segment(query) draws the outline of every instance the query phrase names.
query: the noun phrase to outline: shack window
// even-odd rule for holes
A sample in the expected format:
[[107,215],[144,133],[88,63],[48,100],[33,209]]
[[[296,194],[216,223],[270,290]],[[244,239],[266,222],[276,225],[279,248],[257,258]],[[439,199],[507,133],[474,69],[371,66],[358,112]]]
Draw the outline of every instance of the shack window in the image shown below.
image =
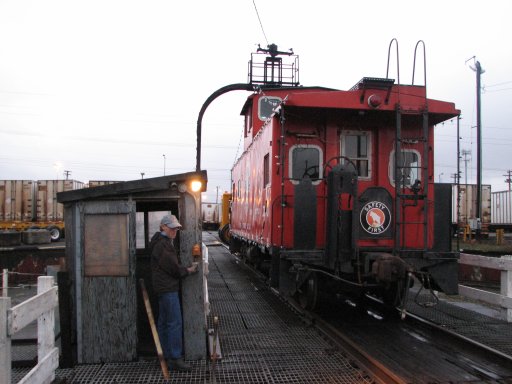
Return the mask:
[[[169,211],[151,211],[147,212],[136,212],[136,249],[144,249],[149,244],[146,244],[146,232],[150,240],[155,232],[159,231],[160,226],[160,222],[163,216],[173,214]],[[147,221],[145,221],[145,216],[147,216]],[[146,224],[147,226],[147,232],[146,229]]]
[[299,145],[291,147],[290,151],[290,156],[289,173],[291,181],[296,183],[300,180],[308,178],[317,183],[322,176],[322,152],[320,148],[316,146],[308,146]]
[[398,166],[395,167],[395,151],[391,152],[389,162],[390,166],[388,171],[391,184],[395,186],[395,169],[398,171],[398,181],[402,187],[410,187],[417,181],[415,180],[421,181],[421,161],[420,154],[415,150],[402,150],[398,157]]
[[359,178],[371,178],[370,159],[370,136],[368,132],[347,132],[341,135],[341,155],[351,160],[350,162],[342,158],[342,164],[348,164],[352,163],[356,168]]

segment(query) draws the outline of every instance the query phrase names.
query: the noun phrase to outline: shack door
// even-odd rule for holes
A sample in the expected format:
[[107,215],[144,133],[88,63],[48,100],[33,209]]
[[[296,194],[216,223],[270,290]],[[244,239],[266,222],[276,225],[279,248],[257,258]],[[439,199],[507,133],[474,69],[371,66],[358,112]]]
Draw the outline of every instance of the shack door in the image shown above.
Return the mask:
[[137,317],[135,267],[135,201],[92,201],[79,203],[80,233],[83,243],[80,249],[82,263],[78,263],[75,267],[80,269],[76,274],[78,280],[82,277],[81,284],[77,283],[76,299],[77,303],[77,351],[78,363],[125,362],[136,358],[137,336]]

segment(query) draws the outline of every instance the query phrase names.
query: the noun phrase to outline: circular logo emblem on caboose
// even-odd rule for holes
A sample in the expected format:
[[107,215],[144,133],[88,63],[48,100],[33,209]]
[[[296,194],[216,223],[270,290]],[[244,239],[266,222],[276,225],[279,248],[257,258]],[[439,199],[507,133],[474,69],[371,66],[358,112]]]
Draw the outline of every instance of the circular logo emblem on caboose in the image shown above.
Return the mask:
[[391,216],[389,209],[384,203],[376,201],[372,201],[364,205],[360,213],[360,219],[361,225],[365,231],[369,233],[369,234],[378,235],[383,233],[389,228]]

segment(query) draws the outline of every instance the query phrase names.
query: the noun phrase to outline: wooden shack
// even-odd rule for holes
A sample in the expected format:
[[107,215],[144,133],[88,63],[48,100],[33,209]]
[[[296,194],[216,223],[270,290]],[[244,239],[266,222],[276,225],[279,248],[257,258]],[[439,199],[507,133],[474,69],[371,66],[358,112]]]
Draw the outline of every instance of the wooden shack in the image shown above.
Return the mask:
[[[196,244],[201,244],[200,193],[206,190],[207,174],[202,171],[125,182],[59,193],[57,200],[65,206],[66,242],[66,263],[65,274],[69,283],[69,298],[62,299],[61,307],[62,349],[72,354],[74,363],[125,362],[134,360],[143,355],[156,355],[148,319],[142,298],[139,280],[143,279],[151,300],[155,320],[158,315],[157,299],[152,291],[150,268],[149,240],[158,229],[161,217],[170,213],[176,215],[183,227],[174,243],[185,266],[192,264],[192,248]],[[204,299],[203,267],[200,263],[200,272],[184,279],[182,283],[182,297],[185,358],[191,360],[201,359],[206,357],[206,321]],[[195,192],[192,188],[192,182],[201,182],[201,188]]]

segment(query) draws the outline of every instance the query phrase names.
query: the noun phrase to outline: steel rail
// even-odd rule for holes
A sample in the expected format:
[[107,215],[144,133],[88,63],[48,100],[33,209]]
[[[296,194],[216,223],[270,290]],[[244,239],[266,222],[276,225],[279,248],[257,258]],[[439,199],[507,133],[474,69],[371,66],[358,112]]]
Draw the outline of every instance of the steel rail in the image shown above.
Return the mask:
[[[398,376],[379,361],[374,358],[338,329],[333,326],[319,316],[309,311],[304,310],[292,301],[288,300],[286,302],[296,310],[300,314],[311,322],[316,329],[350,355],[361,367],[365,371],[378,383],[383,384],[407,384],[408,381]],[[272,290],[275,294],[279,295],[273,288]]]
[[493,354],[511,363],[512,363],[512,356],[506,354],[489,346],[484,344],[446,328],[427,319],[423,318],[408,311],[407,310],[406,316],[406,320],[411,319],[421,323],[447,334],[452,337],[463,341]]

